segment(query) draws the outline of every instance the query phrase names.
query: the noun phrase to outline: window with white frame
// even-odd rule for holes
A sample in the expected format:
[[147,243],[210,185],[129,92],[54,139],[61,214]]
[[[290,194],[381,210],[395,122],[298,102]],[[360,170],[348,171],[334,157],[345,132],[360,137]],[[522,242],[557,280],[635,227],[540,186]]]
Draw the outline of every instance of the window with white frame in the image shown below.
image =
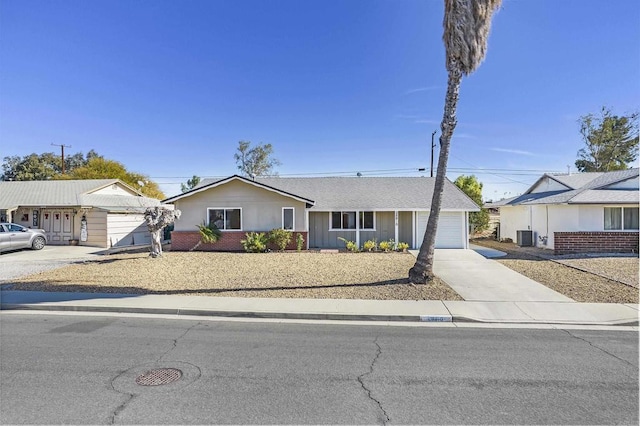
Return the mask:
[[367,230],[374,230],[375,228],[375,216],[374,212],[370,211],[363,211],[365,212],[360,212],[360,229]]
[[[339,212],[331,212],[330,230],[356,230],[356,211],[341,211]],[[359,212],[359,229],[364,230],[375,230],[375,213],[370,211]]]
[[635,207],[604,207],[604,230],[639,230],[639,208]]
[[294,208],[292,207],[284,207],[282,210],[282,229],[287,230],[289,230],[293,231],[295,226],[294,219]]
[[208,222],[214,224],[219,230],[242,230],[242,208],[208,208]]

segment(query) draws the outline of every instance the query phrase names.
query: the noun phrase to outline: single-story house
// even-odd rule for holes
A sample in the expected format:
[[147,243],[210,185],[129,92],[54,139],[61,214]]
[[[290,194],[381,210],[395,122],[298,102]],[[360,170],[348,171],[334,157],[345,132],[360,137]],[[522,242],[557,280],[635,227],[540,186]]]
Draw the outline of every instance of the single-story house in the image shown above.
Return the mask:
[[518,231],[532,231],[532,245],[553,250],[558,254],[582,252],[638,252],[639,232],[639,208],[640,202],[639,179],[639,168],[620,171],[567,174],[544,174],[522,195],[493,203],[489,206],[500,208],[500,239],[511,238],[515,243],[518,238]]
[[49,245],[67,245],[71,242],[83,245],[107,248],[134,245],[150,244],[150,236],[144,220],[144,212],[147,207],[159,205],[161,200],[145,197],[139,192],[118,179],[101,179],[94,180],[4,181],[0,181],[0,222],[13,222],[27,227],[44,229]]
[[[425,233],[432,197],[435,178],[417,177],[332,177],[302,178],[268,177],[251,179],[235,175],[222,179],[205,179],[195,189],[162,201],[173,205],[183,213],[176,223],[171,237],[173,250],[187,250],[193,247],[200,238],[196,225],[214,222],[224,235],[217,243],[201,246],[209,250],[243,250],[240,242],[248,231],[266,232],[278,227],[303,235],[307,248],[344,248],[345,244],[339,237],[356,242],[360,247],[367,240],[406,242],[413,248],[419,248]],[[468,213],[479,210],[478,206],[448,179],[445,184],[436,244],[437,248],[468,248]],[[295,247],[295,237],[290,247]]]

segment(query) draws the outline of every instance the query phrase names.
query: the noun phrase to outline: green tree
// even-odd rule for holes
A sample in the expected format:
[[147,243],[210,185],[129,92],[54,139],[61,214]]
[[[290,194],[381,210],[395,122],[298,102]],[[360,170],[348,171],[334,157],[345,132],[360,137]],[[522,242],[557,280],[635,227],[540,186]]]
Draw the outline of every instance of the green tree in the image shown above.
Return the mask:
[[61,172],[60,161],[58,158],[57,165],[53,153],[45,153],[40,155],[33,153],[24,157],[16,156],[4,157],[2,168],[3,169],[2,180],[26,181],[37,180],[44,180],[51,179]]
[[247,141],[240,141],[237,150],[238,151],[234,156],[238,169],[242,175],[248,177],[278,175],[273,169],[282,164],[277,159],[273,158],[273,148],[271,144],[259,145],[251,148],[251,142]]
[[[41,180],[67,178],[62,176],[62,167],[60,155],[50,152],[39,154],[33,153],[22,157],[18,156],[4,157],[2,167],[3,173],[0,177],[1,180],[14,180],[18,181]],[[91,158],[100,157],[93,149],[85,157],[81,152],[71,155],[65,157],[65,171],[70,172],[76,168],[84,166]]]
[[580,118],[580,132],[586,146],[578,151],[578,160],[574,163],[580,172],[604,172],[627,169],[629,164],[634,162],[638,156],[638,113],[634,113],[627,116],[614,116],[608,108],[603,107],[599,116],[589,114]]
[[487,209],[483,208],[482,193],[483,184],[473,175],[468,176],[460,175],[453,183],[459,188],[482,209],[478,212],[471,212],[469,215],[469,222],[474,225],[475,231],[482,231],[488,228],[489,222],[489,214]]
[[445,46],[446,65],[448,80],[443,117],[441,123],[440,151],[432,201],[430,213],[424,238],[415,265],[409,270],[409,280],[413,283],[425,283],[433,279],[433,261],[435,241],[444,187],[451,138],[457,123],[456,112],[461,81],[463,75],[469,75],[480,65],[486,54],[488,36],[493,14],[500,5],[502,0],[445,0],[443,41]]
[[186,185],[185,183],[181,183],[181,191],[184,193],[194,188],[200,183],[201,179],[201,178],[195,175],[192,178],[187,180]]
[[119,179],[138,190],[145,195],[152,198],[162,199],[166,197],[159,188],[158,184],[150,180],[148,176],[141,174],[127,171],[124,165],[116,161],[106,159],[102,157],[93,157],[88,161],[86,165],[73,170],[67,176],[71,179]]

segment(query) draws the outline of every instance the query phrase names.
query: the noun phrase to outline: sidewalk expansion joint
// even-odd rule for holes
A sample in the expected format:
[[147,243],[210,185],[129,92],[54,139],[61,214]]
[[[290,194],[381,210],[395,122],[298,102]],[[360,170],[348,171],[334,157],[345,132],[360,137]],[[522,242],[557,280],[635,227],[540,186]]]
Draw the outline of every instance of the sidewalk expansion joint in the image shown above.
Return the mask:
[[373,373],[374,366],[378,359],[381,354],[381,348],[377,341],[379,336],[376,336],[374,343],[377,348],[376,354],[369,367],[369,371],[358,376],[357,379],[360,384],[362,388],[367,394],[368,398],[377,404],[382,413],[384,417],[382,424],[385,425],[391,420],[383,407],[380,401],[373,397],[370,389],[368,389],[364,383],[364,377]]

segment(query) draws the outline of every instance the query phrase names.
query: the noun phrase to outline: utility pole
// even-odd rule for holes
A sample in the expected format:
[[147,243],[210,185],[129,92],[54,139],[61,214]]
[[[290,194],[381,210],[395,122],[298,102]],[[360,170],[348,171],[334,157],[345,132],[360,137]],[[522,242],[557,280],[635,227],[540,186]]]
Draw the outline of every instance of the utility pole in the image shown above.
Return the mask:
[[71,148],[71,145],[66,145],[62,144],[60,145],[52,143],[50,144],[53,146],[57,146],[61,147],[61,152],[62,170],[62,174],[65,174],[65,170],[64,153],[64,147]]
[[430,174],[432,178],[433,176],[433,172],[434,154],[434,150],[435,146],[434,137],[437,131],[434,130],[432,134],[431,147],[431,172]]

